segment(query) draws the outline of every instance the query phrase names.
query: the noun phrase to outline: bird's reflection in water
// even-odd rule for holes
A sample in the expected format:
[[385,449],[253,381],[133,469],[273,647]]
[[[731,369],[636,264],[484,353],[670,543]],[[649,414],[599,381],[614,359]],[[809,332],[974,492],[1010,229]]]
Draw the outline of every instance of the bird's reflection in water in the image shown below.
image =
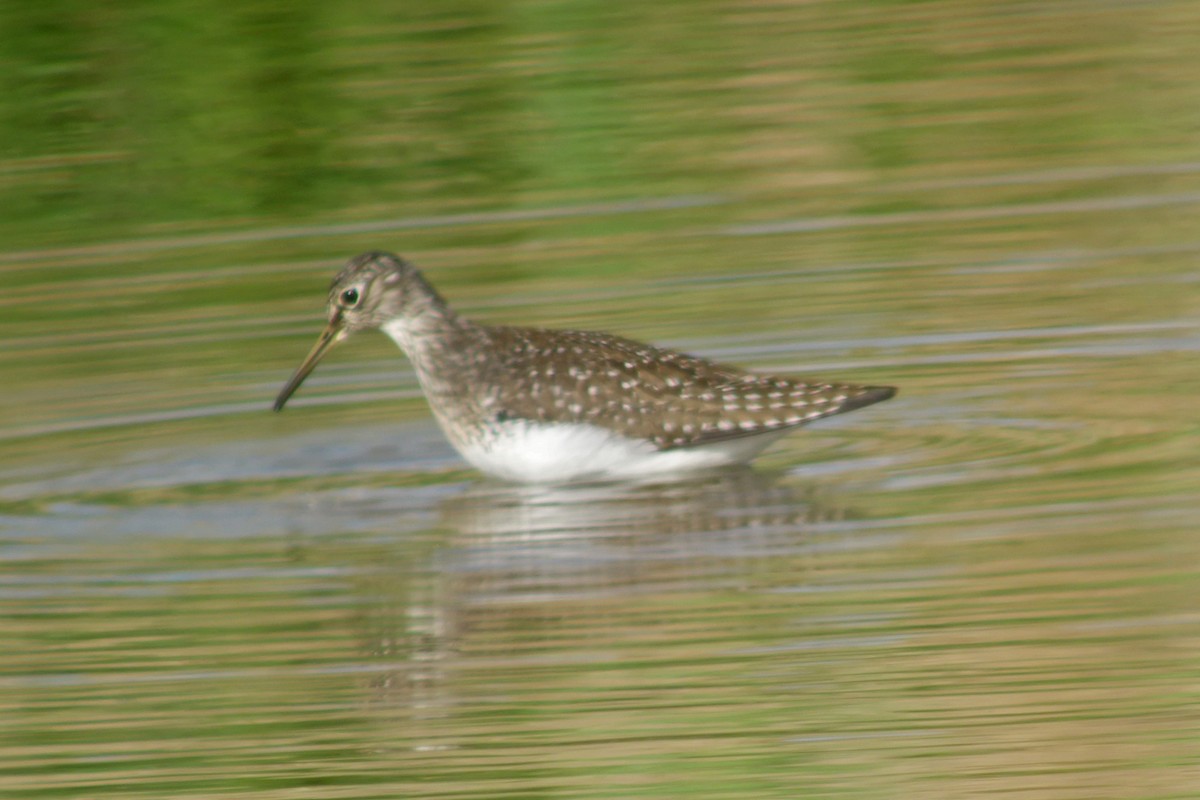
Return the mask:
[[[480,483],[443,502],[440,511],[441,545],[397,576],[391,590],[372,594],[394,599],[373,623],[371,650],[392,666],[372,680],[372,697],[408,725],[443,717],[461,701],[451,676],[494,668],[511,677],[524,669],[610,657],[628,636],[637,635],[638,619],[661,628],[682,621],[654,615],[654,606],[689,605],[690,626],[702,625],[717,596],[803,582],[808,560],[819,556],[823,546],[809,536],[814,524],[840,520],[845,514],[835,495],[816,487],[782,482],[748,468],[725,471],[686,483],[655,485],[589,485],[537,488]],[[418,747],[453,746],[453,741],[421,740]]]
[[519,599],[525,606],[538,599],[559,602],[589,594],[657,590],[696,580],[710,588],[715,577],[738,572],[731,562],[768,556],[777,547],[792,548],[803,535],[805,524],[835,516],[817,500],[815,491],[784,485],[748,468],[725,471],[686,483],[655,485],[603,485],[552,487],[479,486],[444,506],[442,522],[456,533],[455,550],[442,567],[462,581],[472,604],[502,604]]

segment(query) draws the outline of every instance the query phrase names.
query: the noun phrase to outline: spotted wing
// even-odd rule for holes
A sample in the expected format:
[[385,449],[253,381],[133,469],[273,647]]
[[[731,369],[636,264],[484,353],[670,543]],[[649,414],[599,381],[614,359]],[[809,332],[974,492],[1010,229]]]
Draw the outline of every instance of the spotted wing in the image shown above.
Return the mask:
[[604,427],[626,436],[648,439],[661,449],[687,447],[785,429],[884,400],[895,394],[893,388],[824,383],[801,378],[758,375],[730,366],[604,334],[517,328],[490,328],[496,351],[503,353],[498,412],[507,416],[547,422],[582,422]]

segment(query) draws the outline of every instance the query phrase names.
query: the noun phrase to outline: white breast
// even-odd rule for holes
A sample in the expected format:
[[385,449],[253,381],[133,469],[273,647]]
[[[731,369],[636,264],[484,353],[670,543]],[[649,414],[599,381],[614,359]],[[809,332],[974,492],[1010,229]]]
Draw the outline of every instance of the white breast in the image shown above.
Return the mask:
[[734,439],[708,445],[659,451],[650,443],[625,437],[603,428],[585,424],[550,424],[511,420],[491,429],[489,434],[457,446],[464,458],[479,470],[493,476],[517,482],[550,484],[592,480],[642,480],[708,469],[748,461],[787,431],[775,431],[759,436]]

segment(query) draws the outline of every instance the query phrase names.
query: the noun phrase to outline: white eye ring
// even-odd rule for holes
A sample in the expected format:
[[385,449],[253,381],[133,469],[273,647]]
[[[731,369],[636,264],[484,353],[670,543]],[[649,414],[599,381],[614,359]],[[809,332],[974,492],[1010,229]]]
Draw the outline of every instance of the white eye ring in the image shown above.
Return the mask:
[[350,288],[341,292],[339,299],[341,303],[344,307],[352,308],[358,305],[361,298],[358,288]]

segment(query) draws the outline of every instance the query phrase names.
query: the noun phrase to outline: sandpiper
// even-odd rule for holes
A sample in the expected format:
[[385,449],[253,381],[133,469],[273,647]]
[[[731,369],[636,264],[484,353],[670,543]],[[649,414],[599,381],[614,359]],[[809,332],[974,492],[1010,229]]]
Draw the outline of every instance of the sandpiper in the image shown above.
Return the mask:
[[318,341],[279,393],[273,408],[279,412],[329,348],[359,330],[381,328],[408,356],[442,430],[459,453],[478,470],[501,479],[529,483],[561,483],[585,480],[642,479],[676,475],[749,461],[780,436],[805,423],[886,400],[896,393],[893,387],[830,383],[799,377],[762,375],[604,333],[483,325],[457,315],[411,263],[388,252],[368,252],[351,259],[333,279],[328,298],[328,322]]

